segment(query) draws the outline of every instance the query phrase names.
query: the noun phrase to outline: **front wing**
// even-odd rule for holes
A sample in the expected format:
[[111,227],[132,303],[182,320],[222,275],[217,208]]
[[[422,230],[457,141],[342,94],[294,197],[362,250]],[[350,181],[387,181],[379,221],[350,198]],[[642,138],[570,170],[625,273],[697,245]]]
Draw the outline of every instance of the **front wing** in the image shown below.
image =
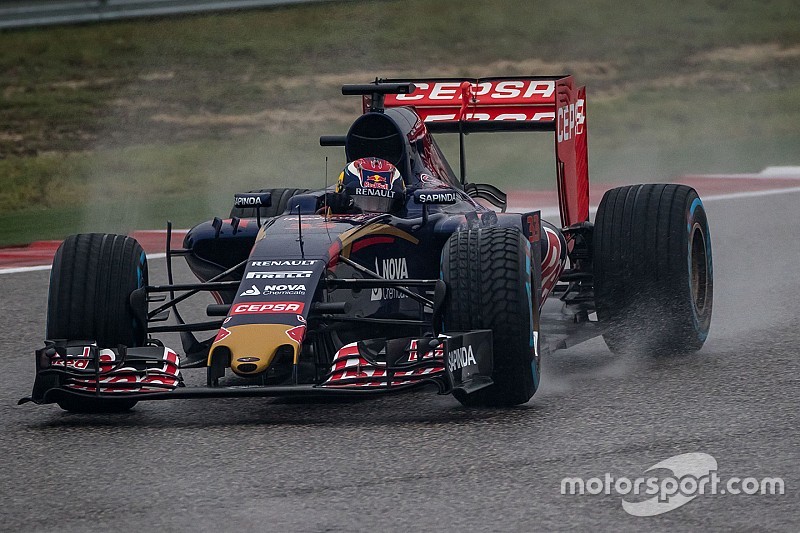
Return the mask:
[[36,378],[31,396],[23,398],[18,403],[33,402],[39,404],[55,403],[67,397],[95,398],[99,401],[110,399],[162,400],[172,399],[250,397],[353,397],[400,392],[426,384],[436,384],[439,394],[448,394],[456,390],[471,393],[492,384],[493,359],[491,330],[477,330],[434,337],[393,339],[372,339],[348,345],[339,350],[324,381],[318,385],[295,384],[276,386],[250,385],[228,386],[186,386],[180,373],[180,360],[176,352],[159,345],[131,348],[101,349],[91,342],[46,341],[46,347],[36,351]]

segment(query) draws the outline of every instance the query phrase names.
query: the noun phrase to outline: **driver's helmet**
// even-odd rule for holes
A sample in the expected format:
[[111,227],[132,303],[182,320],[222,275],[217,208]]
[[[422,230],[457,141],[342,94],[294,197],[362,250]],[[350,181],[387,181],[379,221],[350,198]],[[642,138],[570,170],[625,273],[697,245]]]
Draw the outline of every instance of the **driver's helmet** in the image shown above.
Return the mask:
[[398,169],[392,164],[382,159],[371,157],[356,160],[348,164],[340,175],[336,190],[339,194],[345,192],[353,202],[353,206],[364,212],[388,213],[395,212],[401,208],[404,202],[405,194],[405,185]]

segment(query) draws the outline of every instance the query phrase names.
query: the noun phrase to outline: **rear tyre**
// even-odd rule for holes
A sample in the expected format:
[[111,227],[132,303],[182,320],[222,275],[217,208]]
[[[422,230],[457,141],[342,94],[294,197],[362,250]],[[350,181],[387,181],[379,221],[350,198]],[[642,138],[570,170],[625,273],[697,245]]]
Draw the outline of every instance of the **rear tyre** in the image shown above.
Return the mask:
[[258,193],[271,192],[271,205],[267,207],[233,207],[230,213],[230,218],[257,218],[257,212],[260,212],[260,217],[263,218],[273,217],[282,214],[285,210],[291,197],[308,192],[308,189],[285,188],[277,188],[273,189],[261,189],[248,192],[253,193]]
[[511,406],[525,403],[534,395],[539,382],[539,360],[535,344],[537,340],[534,329],[534,310],[531,285],[530,245],[517,229],[494,227],[460,232],[452,235],[444,247],[442,258],[442,276],[448,287],[448,295],[443,316],[445,331],[466,331],[478,329],[493,329],[494,385],[467,395],[457,391],[453,394],[465,406]]
[[[120,344],[131,347],[144,345],[147,326],[136,319],[137,313],[131,308],[130,293],[148,283],[148,273],[145,253],[136,240],[126,236],[106,234],[80,234],[68,237],[57,250],[51,271],[47,321],[47,339],[56,339],[96,341],[99,348],[115,348]],[[99,401],[86,398],[66,398],[58,402],[59,406],[68,411],[79,412],[117,412],[130,410],[138,401],[129,399]]]
[[710,235],[707,218],[702,202],[693,188],[684,185],[664,184],[648,184],[615,188],[606,192],[597,211],[593,242],[595,296],[599,321],[609,326],[603,336],[608,347],[615,353],[685,354],[700,350],[706,338],[710,327],[713,303],[713,272]]

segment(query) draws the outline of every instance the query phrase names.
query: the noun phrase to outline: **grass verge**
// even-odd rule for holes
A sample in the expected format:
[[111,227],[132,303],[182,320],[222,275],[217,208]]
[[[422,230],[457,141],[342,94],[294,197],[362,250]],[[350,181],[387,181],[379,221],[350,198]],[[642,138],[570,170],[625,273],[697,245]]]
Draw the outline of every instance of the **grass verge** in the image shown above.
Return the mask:
[[[0,246],[62,236],[77,231],[116,231],[162,227],[166,218],[184,226],[227,212],[233,192],[269,186],[319,186],[324,182],[326,154],[331,180],[344,162],[339,151],[318,147],[318,134],[343,132],[358,110],[358,101],[337,94],[340,83],[368,81],[373,76],[493,75],[574,73],[589,89],[590,167],[593,181],[656,181],[687,172],[746,172],[777,164],[796,164],[800,134],[800,4],[793,1],[710,0],[661,4],[590,1],[577,6],[561,2],[398,0],[337,2],[230,13],[0,32],[0,120],[5,126],[0,132]],[[507,188],[552,187],[552,144],[546,135],[475,135],[468,138],[468,176]],[[454,156],[455,138],[441,142]]]

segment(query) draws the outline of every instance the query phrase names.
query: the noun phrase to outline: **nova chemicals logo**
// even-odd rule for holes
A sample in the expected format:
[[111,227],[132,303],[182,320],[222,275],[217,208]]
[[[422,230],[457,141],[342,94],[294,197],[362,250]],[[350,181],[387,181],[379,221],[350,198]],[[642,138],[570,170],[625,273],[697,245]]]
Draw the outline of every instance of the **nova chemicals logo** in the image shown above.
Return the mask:
[[[380,265],[377,258],[375,260],[375,272],[379,274],[382,278],[396,280],[409,278],[407,263],[405,258],[393,258],[383,259]],[[406,298],[406,295],[402,293],[395,288],[371,289],[371,294],[370,299],[373,301]]]
[[251,288],[246,290],[239,295],[241,296],[259,296],[261,295],[261,291],[254,285],[253,284]]
[[263,295],[286,295],[290,294],[297,295],[303,295],[306,291],[306,286],[303,284],[269,284],[264,287]]

